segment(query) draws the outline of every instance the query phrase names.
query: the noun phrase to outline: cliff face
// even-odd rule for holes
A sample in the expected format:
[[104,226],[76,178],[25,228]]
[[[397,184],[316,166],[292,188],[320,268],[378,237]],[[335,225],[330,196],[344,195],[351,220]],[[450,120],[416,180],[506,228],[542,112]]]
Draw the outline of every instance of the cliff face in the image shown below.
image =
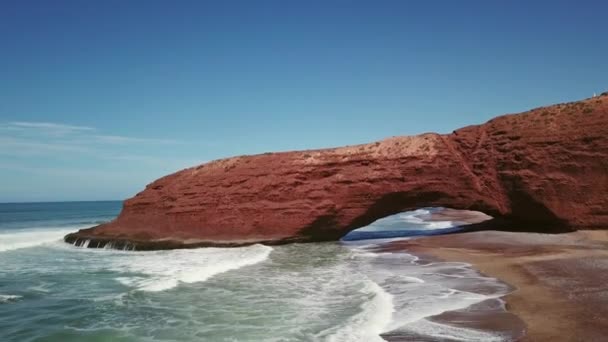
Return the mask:
[[277,243],[335,240],[352,230],[394,213],[426,206],[439,206],[480,211],[512,222],[547,230],[593,228],[608,228],[608,95],[582,101],[540,108],[520,114],[497,117],[482,125],[465,127],[447,135],[431,134],[408,137],[394,137],[375,143],[330,149],[264,154],[223,159],[180,171],[155,181],[134,197],[126,201],[118,218],[112,222],[66,236],[66,242],[91,239],[90,247],[102,245],[109,241],[119,244],[136,244],[138,249],[166,248],[213,245],[238,245],[256,242]]

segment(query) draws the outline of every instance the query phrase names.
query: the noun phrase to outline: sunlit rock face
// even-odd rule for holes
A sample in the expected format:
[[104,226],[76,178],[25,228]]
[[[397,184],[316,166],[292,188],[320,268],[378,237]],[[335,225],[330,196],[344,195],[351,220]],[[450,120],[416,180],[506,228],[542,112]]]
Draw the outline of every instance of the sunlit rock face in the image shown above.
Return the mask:
[[327,149],[263,154],[222,159],[174,173],[149,184],[144,191],[125,201],[121,215],[112,222],[66,236],[66,241],[72,242],[76,239],[91,239],[96,247],[111,241],[118,244],[133,243],[142,249],[216,245],[230,246],[262,242],[271,244],[336,240],[350,231],[392,214],[424,207],[445,207],[480,211],[514,223],[547,231],[608,228],[608,95],[582,101],[539,108],[521,114],[500,116],[482,125],[469,126],[445,135],[431,133],[414,136],[394,137],[374,143]]

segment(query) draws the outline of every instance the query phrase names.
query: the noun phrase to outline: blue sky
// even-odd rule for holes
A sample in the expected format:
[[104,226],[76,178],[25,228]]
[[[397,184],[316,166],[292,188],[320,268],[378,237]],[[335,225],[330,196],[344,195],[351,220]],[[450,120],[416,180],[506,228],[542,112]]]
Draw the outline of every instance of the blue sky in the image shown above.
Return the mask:
[[429,131],[448,132],[461,126],[483,122],[498,114],[517,112],[542,105],[585,98],[608,89],[607,1],[182,1],[4,1],[0,2],[0,202],[18,201],[123,199],[131,196],[157,177],[198,163],[227,156],[362,143],[397,135],[417,134]]

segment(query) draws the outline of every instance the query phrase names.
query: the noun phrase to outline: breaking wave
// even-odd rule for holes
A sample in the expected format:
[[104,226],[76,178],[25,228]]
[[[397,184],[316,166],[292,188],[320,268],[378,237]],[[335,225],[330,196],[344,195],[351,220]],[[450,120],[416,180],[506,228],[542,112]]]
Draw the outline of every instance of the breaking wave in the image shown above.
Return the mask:
[[361,311],[356,315],[352,317],[341,327],[334,333],[327,338],[327,342],[379,342],[386,341],[379,336],[384,332],[391,321],[394,310],[393,301],[393,296],[386,291],[374,282],[368,281],[365,286],[361,291],[365,295],[371,298],[361,305]]
[[161,291],[171,289],[182,283],[189,283],[202,282],[215,275],[225,272],[261,262],[267,259],[273,249],[263,244],[237,248],[207,248],[146,252],[137,252],[119,253],[112,259],[110,269],[117,272],[131,274],[115,278],[119,283],[144,291]]
[[342,238],[343,241],[351,241],[375,239],[386,239],[415,236],[427,235],[444,234],[448,232],[457,231],[461,229],[458,223],[448,220],[427,220],[436,208],[429,208],[427,209],[419,209],[396,214],[380,219],[365,227],[352,231]]
[[0,233],[0,252],[10,251],[13,250],[38,246],[59,241],[67,234],[74,231],[79,228],[72,228],[68,229],[64,228],[60,229],[54,228],[46,228],[42,229],[34,229],[14,230],[5,231]]
[[15,295],[4,295],[0,294],[0,304],[10,303],[11,302],[15,302],[21,299],[22,297],[23,296]]

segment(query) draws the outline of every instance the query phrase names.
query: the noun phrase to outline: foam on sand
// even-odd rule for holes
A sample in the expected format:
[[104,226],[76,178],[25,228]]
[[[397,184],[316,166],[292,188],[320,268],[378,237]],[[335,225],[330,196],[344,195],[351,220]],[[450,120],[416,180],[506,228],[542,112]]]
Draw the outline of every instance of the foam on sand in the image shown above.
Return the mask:
[[421,319],[409,327],[409,332],[439,341],[451,341],[474,342],[502,342],[510,340],[508,336],[504,336],[498,333],[488,332],[475,329],[442,324],[425,319]]
[[[489,299],[497,299],[511,291],[510,287],[496,279],[484,276],[475,270],[468,263],[452,262],[431,262],[422,260],[405,252],[392,253],[376,252],[377,246],[370,244],[367,249],[363,246],[353,247],[354,260],[368,260],[357,267],[390,299],[391,314],[387,315],[377,310],[373,319],[384,323],[380,328],[365,328],[374,332],[374,336],[366,336],[352,328],[350,337],[341,336],[334,341],[360,340],[382,341],[378,335],[413,336],[421,336],[432,337],[439,340],[446,339],[457,341],[503,341],[506,337],[495,333],[430,321],[429,318],[442,313],[455,310],[462,310]],[[356,323],[362,327],[366,325],[362,323]]]

